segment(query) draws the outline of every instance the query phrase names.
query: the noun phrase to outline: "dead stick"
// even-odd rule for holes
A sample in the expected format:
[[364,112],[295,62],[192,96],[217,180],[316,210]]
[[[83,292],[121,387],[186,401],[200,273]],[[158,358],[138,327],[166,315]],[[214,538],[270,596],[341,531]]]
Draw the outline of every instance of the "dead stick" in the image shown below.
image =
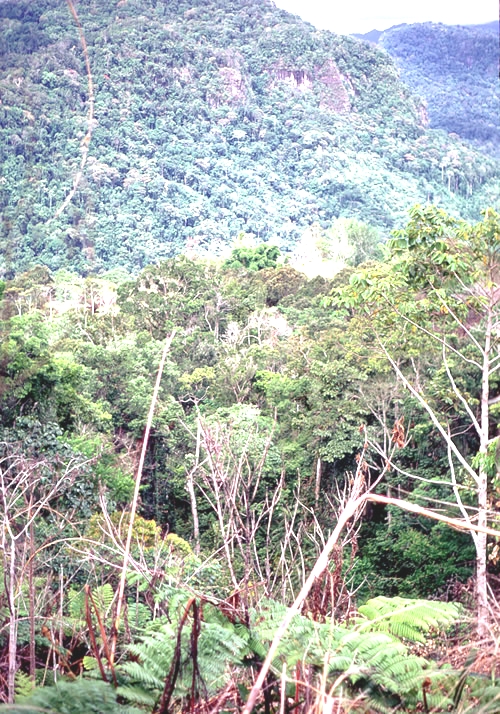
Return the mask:
[[153,419],[159,392],[164,367],[171,344],[175,334],[175,328],[170,335],[166,338],[164,348],[159,366],[145,430],[135,484],[134,492],[131,504],[130,515],[119,587],[116,610],[116,615],[111,635],[110,660],[111,665],[113,665],[115,655],[118,632],[123,604],[127,570],[130,554],[133,526],[138,503],[143,468]]
[[85,605],[86,619],[91,643],[98,665],[103,681],[106,682],[108,681],[106,674],[98,648],[94,630],[92,622],[89,600],[89,594],[90,588],[87,586],[85,586]]
[[[196,607],[196,601],[195,597],[191,597],[188,601],[181,619],[178,626],[176,645],[173,658],[170,669],[166,678],[163,693],[157,709],[157,714],[168,714],[169,710],[170,702],[174,689],[179,670],[181,653],[181,640],[183,628],[187,619],[190,609]],[[195,675],[196,669],[193,661],[193,682]],[[195,610],[194,615],[196,616]]]

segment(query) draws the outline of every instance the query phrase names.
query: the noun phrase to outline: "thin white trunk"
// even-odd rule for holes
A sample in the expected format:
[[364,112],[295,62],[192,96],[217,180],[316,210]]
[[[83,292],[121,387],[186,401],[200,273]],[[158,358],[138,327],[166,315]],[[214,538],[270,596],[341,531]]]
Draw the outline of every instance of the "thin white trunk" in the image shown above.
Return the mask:
[[109,660],[112,667],[114,663],[119,627],[122,611],[125,592],[127,570],[129,562],[132,538],[134,522],[139,500],[140,489],[143,469],[148,443],[161,383],[164,368],[169,350],[176,331],[175,328],[172,332],[166,339],[157,374],[146,425],[138,467],[135,482],[135,487],[131,502],[127,535],[120,578],[117,598],[116,613],[111,636],[110,656]]
[[[486,637],[489,633],[489,614],[487,594],[487,537],[485,529],[487,528],[487,474],[483,466],[476,472],[458,448],[455,443],[421,393],[417,391],[404,375],[389,354],[382,343],[382,348],[398,377],[415,398],[428,413],[434,425],[440,433],[448,447],[450,458],[455,457],[463,468],[475,482],[477,493],[477,525],[479,530],[474,538],[476,553],[476,588],[477,630],[480,637]],[[481,411],[479,424],[480,454],[486,455],[488,449],[489,431],[489,375],[491,364],[492,313],[491,306],[488,311],[484,342],[484,346],[481,350],[483,355],[481,393]]]
[[60,568],[59,579],[59,616],[60,620],[59,635],[59,644],[61,648],[61,652],[63,649],[63,637],[64,633],[63,628],[64,599],[64,574],[63,567],[61,564]]
[[316,468],[315,491],[315,506],[317,506],[319,501],[321,484],[322,469],[322,465],[321,458],[318,456],[316,464]]
[[11,546],[9,576],[8,594],[9,598],[9,630],[8,653],[8,676],[7,680],[8,696],[7,703],[13,703],[15,694],[15,676],[17,668],[17,638],[18,624],[16,602],[15,574],[16,566],[16,540],[11,536]]
[[196,496],[194,486],[194,474],[199,465],[201,437],[201,422],[198,416],[197,423],[197,435],[196,448],[195,463],[193,467],[188,473],[186,487],[188,491],[190,498],[193,521],[193,530],[194,550],[196,555],[199,555],[200,547],[199,521],[197,507]]
[[[483,638],[489,635],[489,614],[487,592],[487,537],[485,533],[479,533],[476,542],[476,593],[478,626],[478,635]],[[480,454],[486,456],[488,450],[489,438],[489,382],[490,360],[492,329],[492,312],[490,304],[488,311],[484,342],[481,395],[480,438]],[[477,487],[478,526],[487,527],[487,512],[488,508],[487,495],[488,478],[483,463],[481,462]]]
[[[35,630],[35,599],[36,593],[34,571],[35,548],[34,541],[34,522],[31,521],[29,529],[29,564],[28,568],[29,596],[29,630],[30,634],[29,651],[29,673],[34,683],[36,672],[36,653]],[[31,517],[31,508],[30,515]]]

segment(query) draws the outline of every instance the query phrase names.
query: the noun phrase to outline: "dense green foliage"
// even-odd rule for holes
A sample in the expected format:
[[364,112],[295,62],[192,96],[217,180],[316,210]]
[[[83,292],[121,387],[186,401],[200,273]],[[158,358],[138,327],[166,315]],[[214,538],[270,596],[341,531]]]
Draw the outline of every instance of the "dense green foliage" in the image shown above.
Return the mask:
[[[500,94],[498,90],[498,21],[484,26],[457,27],[431,23],[397,26],[382,33],[377,43],[392,56],[401,72],[401,77],[426,103],[430,126],[458,135],[489,155],[500,157],[500,126],[498,120],[500,112]],[[448,161],[444,168],[446,172],[460,161],[458,157]]]
[[[205,603],[193,654],[193,631],[196,627],[199,607],[195,606],[192,619],[179,629],[181,617],[188,601],[187,594],[172,590],[169,594],[168,617],[158,618],[146,626],[140,640],[128,648],[131,658],[118,667],[119,686],[115,691],[109,684],[92,680],[63,681],[51,687],[39,688],[18,698],[19,705],[9,708],[11,712],[45,711],[80,714],[86,701],[88,711],[134,713],[157,708],[164,686],[165,675],[175,659],[179,659],[179,670],[170,704],[178,711],[184,702],[189,703],[193,691],[209,698],[222,689],[236,670],[242,672],[263,657],[287,609],[275,602],[264,601],[251,613],[249,625],[232,621],[210,603]],[[438,687],[444,676],[424,659],[409,652],[410,633],[421,625],[427,630],[429,618],[435,630],[457,621],[461,611],[454,605],[421,601],[400,601],[370,602],[363,608],[372,615],[374,625],[367,629],[368,617],[350,629],[296,615],[286,637],[282,642],[273,665],[273,681],[285,667],[292,671],[301,660],[319,672],[326,665],[326,675],[333,691],[347,686],[350,696],[356,696],[359,704],[368,702],[373,711],[384,711],[387,706],[413,707],[421,701],[420,691],[424,677],[429,681],[427,702],[436,703],[442,712],[452,701]],[[406,631],[406,643],[384,630],[390,628]],[[135,703],[140,709],[117,705],[116,694],[124,701]],[[86,666],[90,669],[96,664],[86,657]],[[294,695],[291,682],[288,695]]]
[[[430,206],[413,208],[408,225],[379,250],[370,229],[357,221],[337,222],[328,232],[314,227],[316,251],[329,278],[309,278],[282,261],[275,246],[240,244],[226,262],[179,256],[143,270],[136,279],[119,272],[98,278],[38,268],[5,281],[1,306],[0,472],[8,499],[3,515],[1,614],[5,630],[17,622],[18,705],[65,711],[66,687],[76,687],[68,712],[78,712],[79,698],[105,696],[110,711],[122,711],[126,704],[147,711],[167,700],[181,711],[198,698],[217,703],[224,692],[239,707],[280,623],[332,526],[332,514],[351,487],[354,471],[379,494],[403,496],[411,505],[439,505],[439,512],[456,518],[457,508],[449,473],[452,463],[464,504],[473,509],[476,497],[469,471],[483,464],[474,432],[467,425],[478,408],[481,385],[474,356],[483,327],[484,300],[472,290],[465,308],[454,287],[459,276],[464,290],[479,285],[487,265],[496,264],[500,219],[491,209],[474,227]],[[476,555],[469,535],[392,507],[374,503],[360,515],[360,532],[349,531],[281,643],[271,669],[266,707],[276,704],[283,667],[291,674],[287,692],[307,712],[309,687],[332,686],[344,698],[357,698],[359,710],[383,711],[398,706],[418,711],[424,700],[437,712],[448,710],[454,697],[473,696],[475,678],[466,670],[466,695],[458,672],[440,670],[413,651],[414,642],[426,647],[435,628],[454,624],[460,611],[453,605],[424,602],[419,598],[466,592]],[[117,632],[119,661],[111,665],[108,647],[137,461],[163,341],[172,335],[146,454],[138,514],[133,527],[126,591],[127,608]],[[465,460],[450,462],[436,423],[401,383],[402,376],[417,382]],[[51,660],[53,674],[84,677],[84,681],[34,689],[31,700],[29,672],[39,681]],[[352,236],[362,237],[367,252],[382,258],[358,264],[363,252],[352,252]],[[488,499],[496,499],[499,487],[495,467],[489,464]],[[451,350],[445,362],[438,335]],[[472,322],[457,331],[455,316]],[[398,379],[387,358],[397,359]],[[490,569],[499,559],[492,547]],[[459,351],[467,358],[457,370]],[[491,389],[496,394],[498,379],[492,376]],[[4,634],[4,652],[12,650]]]
[[[87,46],[95,96],[94,118],[88,125],[89,86],[78,30],[66,4],[57,0],[8,0],[0,5],[0,88],[3,96],[0,111],[0,182],[2,272],[9,277],[38,263],[55,270],[66,267],[84,274],[120,266],[133,271],[183,251],[219,253],[243,231],[288,250],[315,221],[325,230],[336,217],[355,217],[384,230],[403,225],[408,207],[431,198],[456,215],[477,219],[479,208],[498,200],[498,165],[446,133],[427,130],[424,105],[400,82],[397,70],[385,53],[364,43],[315,28],[261,0],[199,2],[136,0],[114,5],[81,1],[77,7]],[[88,157],[74,198],[62,214],[55,215],[71,188],[88,149]]]

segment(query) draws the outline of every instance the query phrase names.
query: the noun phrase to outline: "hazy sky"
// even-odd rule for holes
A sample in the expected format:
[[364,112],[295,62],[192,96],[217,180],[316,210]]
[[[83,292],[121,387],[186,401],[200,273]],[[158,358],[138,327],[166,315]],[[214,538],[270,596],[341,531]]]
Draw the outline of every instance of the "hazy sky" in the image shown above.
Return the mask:
[[364,33],[374,29],[382,30],[396,24],[431,21],[449,24],[477,24],[498,19],[498,0],[411,0],[338,0],[274,0],[277,6],[295,14],[310,22],[319,28],[346,34],[358,32]]

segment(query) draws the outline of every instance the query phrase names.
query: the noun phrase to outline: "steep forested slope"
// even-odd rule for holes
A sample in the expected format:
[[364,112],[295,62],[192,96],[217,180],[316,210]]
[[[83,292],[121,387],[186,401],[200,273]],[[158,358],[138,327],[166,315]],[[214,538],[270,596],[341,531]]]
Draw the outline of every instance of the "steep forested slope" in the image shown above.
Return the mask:
[[[354,216],[386,230],[403,223],[409,205],[431,199],[468,218],[498,197],[498,165],[443,132],[427,131],[424,107],[399,80],[397,71],[385,53],[356,40],[317,30],[263,0],[211,0],[207,2],[136,0],[111,4],[83,0],[76,5],[86,40],[95,93],[94,119],[88,127],[89,85],[77,25],[63,0],[8,0],[0,4],[1,182],[3,272],[8,275],[41,262],[54,269],[69,265],[83,273],[121,265],[132,271],[188,247],[215,252],[243,232],[290,247],[314,221],[326,227],[338,216]],[[61,215],[55,215],[71,188],[87,148],[88,159],[72,202]]]
[[457,134],[488,154],[500,156],[500,94],[498,82],[498,23],[493,22],[485,25],[465,27],[429,23],[396,26],[380,34],[379,45],[389,53],[400,69],[402,78],[417,94],[425,99],[431,127],[443,129]]

